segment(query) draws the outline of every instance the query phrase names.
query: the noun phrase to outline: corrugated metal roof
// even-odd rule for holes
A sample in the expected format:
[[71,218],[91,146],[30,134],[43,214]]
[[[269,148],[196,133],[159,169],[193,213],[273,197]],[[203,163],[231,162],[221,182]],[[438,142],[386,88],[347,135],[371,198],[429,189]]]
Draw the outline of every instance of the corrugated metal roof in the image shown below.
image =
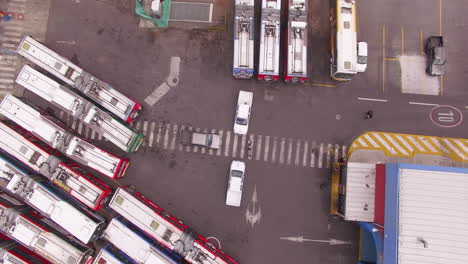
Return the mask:
[[365,163],[348,163],[347,167],[346,186],[345,211],[345,219],[349,221],[355,221],[374,222],[375,193],[375,189],[376,167],[375,163],[371,164]]
[[468,255],[468,170],[456,170],[451,168],[422,166],[422,169],[410,168],[399,168],[399,178],[398,257],[398,264],[420,264],[443,263],[458,264],[467,263]]

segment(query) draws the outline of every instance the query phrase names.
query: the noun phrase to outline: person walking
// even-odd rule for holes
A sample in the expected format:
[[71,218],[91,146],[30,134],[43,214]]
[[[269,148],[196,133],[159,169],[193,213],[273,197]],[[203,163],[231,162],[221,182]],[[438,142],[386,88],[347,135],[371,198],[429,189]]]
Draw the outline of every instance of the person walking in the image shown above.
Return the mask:
[[374,114],[375,113],[371,110],[370,110],[366,112],[365,119],[372,119]]

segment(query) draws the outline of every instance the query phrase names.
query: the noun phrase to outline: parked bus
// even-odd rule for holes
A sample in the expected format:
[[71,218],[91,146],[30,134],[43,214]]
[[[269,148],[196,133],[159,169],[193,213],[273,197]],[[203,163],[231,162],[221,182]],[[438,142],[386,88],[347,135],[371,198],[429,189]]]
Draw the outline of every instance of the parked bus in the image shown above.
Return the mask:
[[280,50],[280,28],[281,6],[281,0],[262,0],[260,35],[259,65],[259,71],[257,76],[258,80],[273,81],[278,80],[279,74]]
[[233,67],[233,76],[237,78],[251,78],[254,73],[254,36],[255,29],[254,24],[254,0],[236,0],[235,3],[234,28],[234,44]]
[[25,36],[20,43],[17,52],[24,57],[60,79],[67,84],[76,89],[94,101],[100,106],[120,118],[126,122],[133,122],[142,108],[140,104],[119,92],[109,84],[102,81],[96,77],[80,68],[69,60],[59,55],[31,37]]
[[367,65],[367,43],[363,42],[357,43],[356,16],[356,5],[355,0],[336,0],[336,4],[331,10],[330,24],[331,28],[330,33],[330,52],[331,56],[330,61],[330,72],[331,78],[340,81],[349,81],[359,72],[365,72]]
[[95,131],[123,150],[129,152],[136,152],[142,143],[144,138],[142,134],[135,131],[119,121],[108,113],[102,110],[88,100],[71,90],[66,88],[55,81],[27,65],[25,65],[18,75],[16,82],[60,109],[82,122]]
[[308,40],[307,36],[308,10],[308,2],[305,0],[286,0],[287,2],[288,20],[286,29],[285,48],[286,49],[284,63],[285,67],[284,72],[284,80],[287,82],[299,83],[298,82],[304,83],[307,77],[307,46]]
[[41,177],[28,174],[24,171],[15,166],[12,162],[0,157],[0,187],[15,197],[20,199],[27,204],[60,226],[69,233],[81,241],[86,244],[98,238],[102,230],[105,226],[104,218],[89,211],[84,207],[79,206],[70,198],[52,184]]
[[170,264],[183,263],[180,257],[163,246],[158,244],[157,241],[151,238],[129,222],[119,218],[113,218],[106,229],[103,234],[103,238],[113,244],[137,263],[140,264],[155,264],[153,263]]
[[0,263],[7,264],[53,264],[48,261],[44,259],[8,237],[0,233]]
[[97,255],[96,256],[93,264],[137,264],[137,262],[136,262],[123,252],[113,245],[109,243],[109,245],[101,249]]
[[30,250],[52,263],[57,264],[89,264],[93,261],[91,255],[93,251],[90,247],[69,236],[63,234],[44,221],[34,212],[28,208],[17,203],[18,201],[3,194],[0,197],[0,231],[7,236],[17,241]]
[[187,262],[195,264],[236,264],[236,261],[214,246],[205,238],[197,234],[179,220],[137,192],[133,191],[131,187],[121,187],[117,189],[108,206],[120,215],[135,225],[159,243],[184,258]]
[[73,134],[68,130],[54,122],[52,118],[44,115],[41,112],[17,98],[11,95],[6,95],[0,105],[0,113],[14,122],[46,143],[50,146],[64,154],[71,159],[89,167],[105,175],[110,178],[115,179],[123,177],[129,164],[128,159],[120,158],[109,153],[78,137]]
[[25,130],[16,125],[12,124],[8,125],[0,122],[0,150],[3,154],[15,160],[17,165],[34,173],[43,175],[56,186],[88,207],[94,210],[98,210],[102,208],[110,196],[112,190],[109,186],[83,170],[75,163],[65,160],[62,154],[56,151]]

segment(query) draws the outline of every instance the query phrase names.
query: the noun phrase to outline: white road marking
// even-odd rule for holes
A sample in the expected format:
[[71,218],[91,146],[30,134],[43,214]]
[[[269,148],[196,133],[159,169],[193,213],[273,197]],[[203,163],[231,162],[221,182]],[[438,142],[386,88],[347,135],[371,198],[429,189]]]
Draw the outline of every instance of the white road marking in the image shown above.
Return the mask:
[[341,158],[344,160],[347,160],[347,148],[344,144],[342,147],[342,154]]
[[[190,152],[192,149],[190,145],[186,145],[188,146],[185,146],[185,150],[186,152]],[[193,127],[189,127],[187,128],[189,131],[193,131]]]
[[171,88],[172,88],[178,85],[179,79],[180,57],[173,57],[171,58],[170,67],[170,71],[169,75],[163,83],[157,88],[147,97],[144,100],[146,103],[152,106],[160,100],[163,96],[169,92]]
[[392,137],[388,134],[384,134],[385,138],[392,144],[401,152],[405,155],[408,155],[408,152],[397,143],[399,142],[395,142],[397,141],[392,138],[394,137]]
[[273,143],[272,152],[271,161],[274,163],[276,163],[276,158],[277,142],[277,138],[275,137],[273,137]]
[[0,69],[0,70],[5,71],[10,71],[15,72],[16,70],[16,68],[12,67],[5,67],[1,66]]
[[[206,152],[206,147],[204,147],[200,146],[201,154],[205,154]],[[207,134],[208,130],[207,129],[203,129],[203,133],[206,134]]]
[[425,151],[425,148],[421,146],[417,140],[412,136],[408,136],[407,138],[421,151]]
[[170,150],[174,150],[175,148],[176,140],[177,136],[178,126],[177,124],[173,124],[172,134],[172,138],[170,146]]
[[295,159],[294,163],[297,167],[299,165],[300,155],[301,145],[301,141],[299,140],[297,140],[296,145]]
[[250,134],[247,147],[248,158],[250,161],[253,157],[254,144],[255,140],[255,136],[254,134]]
[[150,131],[148,143],[149,147],[152,147],[153,146],[154,134],[156,123],[157,122],[151,122]]
[[339,149],[339,145],[337,144],[335,144],[334,149],[334,162],[338,162],[339,156],[339,152],[340,154]]
[[148,105],[152,106],[156,103],[168,92],[169,92],[172,87],[171,87],[165,82],[163,82],[159,87],[154,90],[151,94],[144,99],[144,100]]
[[308,151],[309,143],[310,142],[306,141],[304,143],[303,151],[303,155],[302,166],[307,166]]
[[369,136],[371,135],[365,134],[365,136],[364,136],[369,142],[370,143],[372,144],[374,148],[379,148],[379,145]]
[[75,45],[76,45],[76,41],[72,40],[73,41],[58,40],[60,41],[56,41],[56,43],[60,44]]
[[243,159],[244,159],[245,153],[246,141],[246,137],[247,139],[246,135],[242,135],[241,140],[240,158]]
[[[194,153],[198,152],[199,148],[197,145],[194,145],[193,148],[193,152],[196,152]],[[200,128],[195,128],[194,131],[196,132],[200,132]]]
[[21,38],[7,37],[3,36],[5,37],[0,37],[0,41],[6,41],[19,43],[21,40]]
[[262,137],[264,136],[260,135],[257,135],[257,142],[255,152],[256,150],[255,159],[256,160],[260,160],[261,153],[262,141]]
[[467,153],[468,153],[468,149],[463,143],[461,140],[456,139],[454,140],[457,145],[461,148],[462,148],[463,151]]
[[234,158],[236,158],[237,152],[238,136],[239,135],[235,134],[233,136],[233,141],[232,156]]
[[389,145],[386,140],[385,140],[377,133],[372,133],[373,136],[388,150],[393,154],[397,154],[397,153],[394,148]]
[[292,139],[288,139],[288,143],[287,156],[287,164],[290,165],[292,160],[292,147],[293,149]]
[[382,102],[386,102],[389,100],[383,99],[367,98],[360,97],[356,98],[359,100],[370,101]]
[[162,132],[162,128],[163,124],[162,123],[158,123],[158,131],[156,137],[156,144],[159,145],[161,141]]
[[329,168],[331,163],[331,157],[333,153],[332,154],[333,150],[334,152],[332,144],[328,144],[327,148],[326,161],[326,168]]
[[422,143],[423,141],[423,144],[433,152],[437,152],[437,150],[433,147],[431,143],[426,140],[426,138],[422,137],[418,137],[418,138]]
[[414,102],[410,102],[408,103],[412,105],[416,105],[431,106],[439,106],[439,104],[426,103]]
[[403,145],[405,147],[411,152],[414,152],[414,150],[412,146],[400,135],[397,134],[396,137]]
[[166,127],[164,137],[163,148],[166,149],[168,148],[169,142],[169,138],[170,124],[168,123],[167,125],[166,123]]
[[220,130],[219,133],[219,135],[221,139],[221,144],[219,148],[216,152],[216,156],[220,156],[221,154],[222,146],[224,146],[224,143],[222,139],[223,139],[223,135],[224,131],[222,130]]
[[279,163],[282,164],[284,163],[284,153],[285,149],[284,151],[285,145],[285,138],[281,138],[280,145]]
[[[183,147],[185,147],[180,143],[180,139],[179,138],[178,149],[179,151],[183,151]],[[184,131],[185,129],[185,125],[181,125],[180,127],[180,131]]]
[[179,57],[171,57],[170,68],[169,75],[166,79],[167,84],[173,87],[177,85],[179,81],[179,77],[180,67],[181,58]]
[[9,78],[13,78],[15,77],[15,73],[7,72],[0,72],[0,76],[3,77]]
[[264,151],[264,155],[263,160],[266,162],[268,162],[269,151],[270,137],[271,136],[265,136]]
[[322,168],[323,160],[324,144],[322,143],[321,142],[318,156],[318,168]]
[[142,145],[143,146],[144,146],[148,143],[145,143],[148,141],[147,138],[148,121],[144,121],[143,124],[143,132],[142,134],[144,135],[144,139]]
[[0,78],[0,82],[3,83],[14,83],[14,80],[10,79],[6,79]]
[[450,152],[441,144],[440,143],[440,142],[435,139],[437,138],[432,137],[430,138],[431,140],[434,144],[435,145],[441,149],[444,153],[448,154]]
[[[211,148],[208,149],[208,154],[211,155],[213,155],[214,154],[214,150]],[[216,134],[216,130],[215,129],[211,129],[211,133],[214,134]]]
[[231,135],[231,131],[226,131],[226,136],[225,143],[224,147],[225,145],[225,151],[224,155],[227,157],[229,156],[230,142]]
[[[257,211],[256,208],[258,201],[258,197],[256,187],[256,185],[254,185],[254,189],[251,201],[247,206],[246,213],[245,212],[246,221],[252,225],[252,229],[256,223],[259,223],[262,217],[262,213],[259,205]],[[252,205],[252,206],[249,205],[253,204]]]
[[454,152],[460,157],[464,160],[467,160],[467,157],[457,148],[446,138],[442,139],[442,141]]
[[13,36],[20,37],[24,34],[22,32],[18,32],[8,31],[3,33],[4,35],[8,35]]
[[367,147],[368,146],[366,142],[365,144],[365,142],[360,136],[358,139],[359,144],[364,147]]

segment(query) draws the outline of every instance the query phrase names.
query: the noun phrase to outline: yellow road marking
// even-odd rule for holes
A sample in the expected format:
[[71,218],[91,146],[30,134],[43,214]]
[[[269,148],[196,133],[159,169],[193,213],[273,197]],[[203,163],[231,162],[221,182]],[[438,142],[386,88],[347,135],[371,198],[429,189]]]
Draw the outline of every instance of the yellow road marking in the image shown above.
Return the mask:
[[329,87],[336,87],[336,85],[327,84],[313,83],[306,83],[304,84],[314,86]]
[[403,57],[404,53],[404,29],[402,26],[401,31],[401,54]]
[[440,91],[441,89],[440,94],[443,95],[444,95],[444,77],[442,76],[440,76]]
[[389,61],[399,61],[399,58],[384,58],[384,60]]
[[386,32],[386,27],[387,26],[383,25],[382,30],[382,92],[386,91],[385,90],[385,69],[385,56],[386,58],[385,50]]

